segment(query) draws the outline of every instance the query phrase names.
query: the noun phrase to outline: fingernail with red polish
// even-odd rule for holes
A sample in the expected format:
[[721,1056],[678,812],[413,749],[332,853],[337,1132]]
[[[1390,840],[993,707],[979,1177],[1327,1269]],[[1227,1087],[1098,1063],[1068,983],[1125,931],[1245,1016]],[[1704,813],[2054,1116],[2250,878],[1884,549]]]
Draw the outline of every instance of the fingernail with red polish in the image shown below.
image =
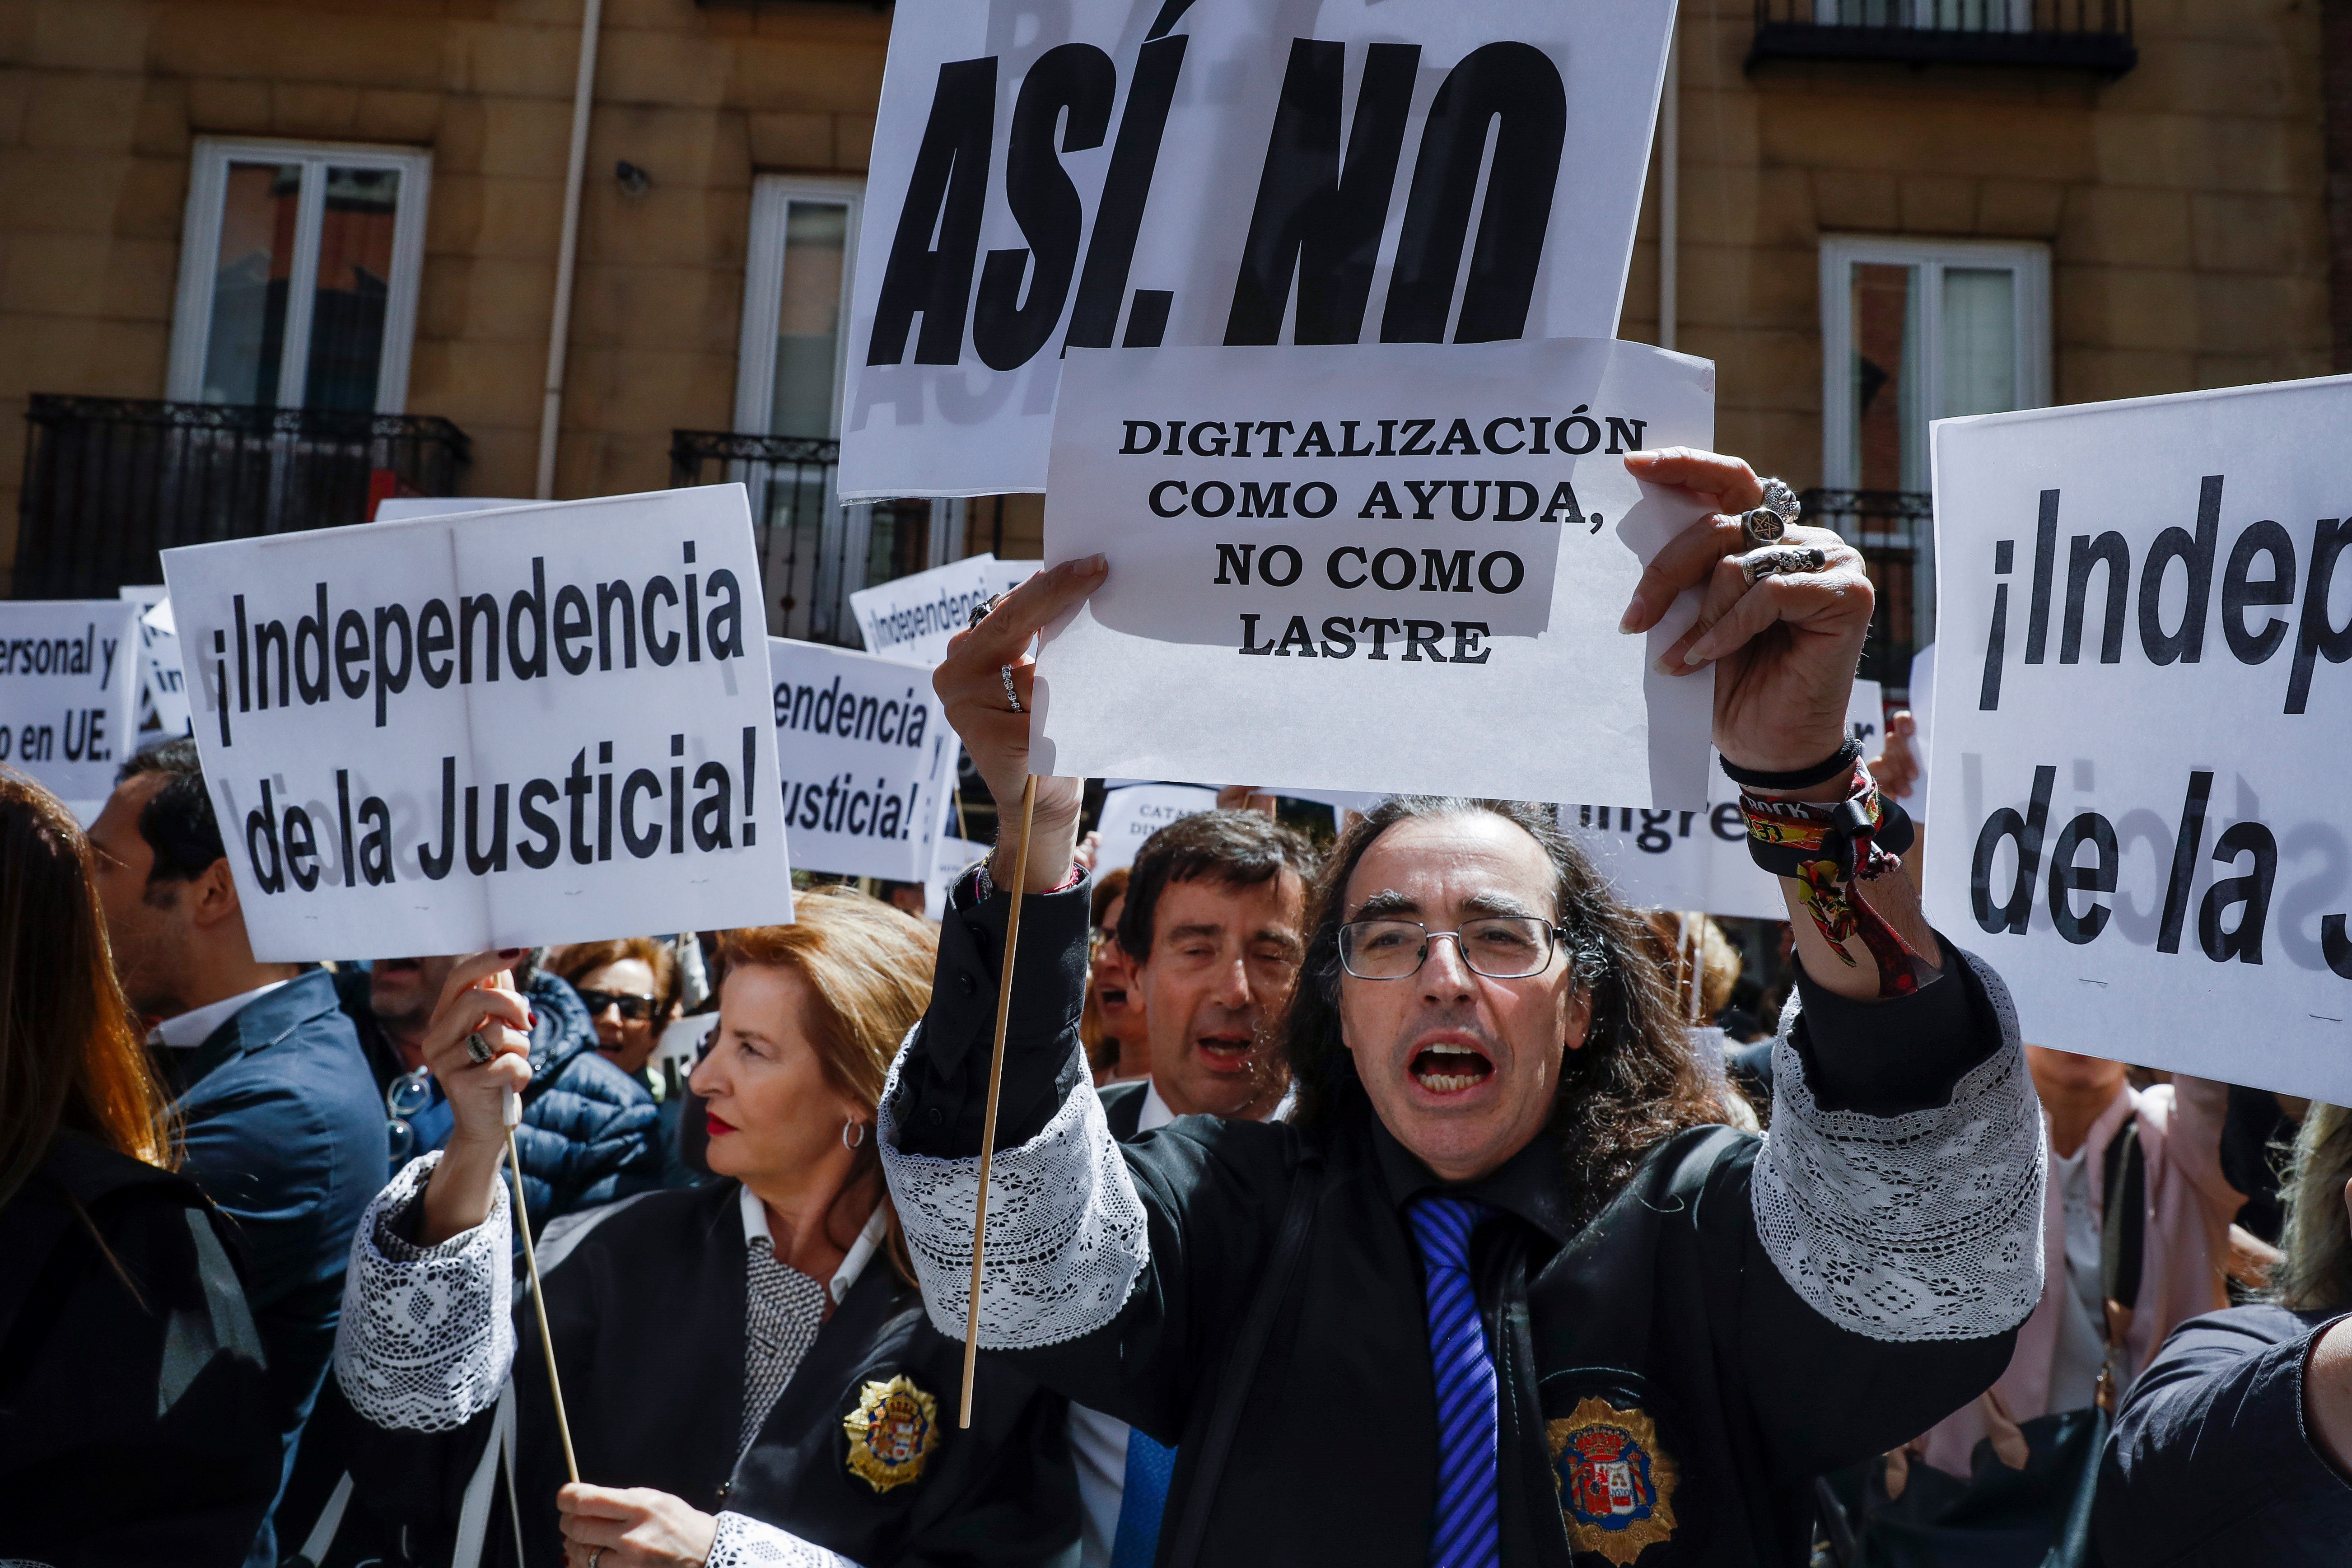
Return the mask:
[[499,956],[510,959],[520,956],[526,950],[519,948],[501,950]]

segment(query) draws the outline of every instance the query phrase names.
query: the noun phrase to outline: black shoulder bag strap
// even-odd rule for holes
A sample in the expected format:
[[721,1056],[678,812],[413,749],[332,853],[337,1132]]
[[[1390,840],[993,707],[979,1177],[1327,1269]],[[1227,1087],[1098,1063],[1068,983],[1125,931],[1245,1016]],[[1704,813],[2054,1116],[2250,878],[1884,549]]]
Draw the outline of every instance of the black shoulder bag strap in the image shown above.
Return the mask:
[[2116,1372],[2123,1338],[2119,1308],[2127,1311],[2137,1300],[2143,1274],[2147,1193],[2145,1155],[2136,1114],[2126,1117],[2109,1142],[2103,1160],[2102,1183],[2100,1330],[2105,1348],[2095,1394],[2086,1455],[2057,1539],[2043,1560],[2042,1568],[2097,1568],[2100,1560],[2092,1534],[2092,1517],[2102,1458],[2117,1395]]
[[2139,1294],[2144,1267],[2147,1196],[2146,1159],[2136,1115],[2126,1116],[2109,1142],[2104,1157],[2101,1258],[2103,1307],[2101,1330],[2107,1345],[2107,1358],[2102,1373],[2100,1404],[2112,1412],[2114,1360],[2120,1348],[2115,1309],[2132,1310]]
[[1164,1561],[1165,1568],[1192,1568],[1198,1560],[1221,1478],[1275,1320],[1293,1279],[1326,1180],[1320,1155],[1312,1150],[1303,1152],[1267,1270],[1224,1366],[1209,1422],[1193,1463],[1181,1517]]

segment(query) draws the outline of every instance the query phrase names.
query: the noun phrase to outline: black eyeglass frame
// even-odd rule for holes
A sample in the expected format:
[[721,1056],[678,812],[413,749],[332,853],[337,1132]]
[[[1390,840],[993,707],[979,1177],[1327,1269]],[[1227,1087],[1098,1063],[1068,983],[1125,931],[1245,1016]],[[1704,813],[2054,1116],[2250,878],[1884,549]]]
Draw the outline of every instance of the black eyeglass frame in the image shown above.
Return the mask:
[[[1460,929],[1431,931],[1423,922],[1394,917],[1373,917],[1343,922],[1337,930],[1336,947],[1341,968],[1349,977],[1373,982],[1409,980],[1417,974],[1427,961],[1432,943],[1439,938],[1453,938],[1465,968],[1486,979],[1528,979],[1546,972],[1556,952],[1568,950],[1573,965],[1574,948],[1565,923],[1545,923],[1538,916],[1475,916],[1472,921],[1496,920],[1527,921],[1538,929],[1545,939],[1542,959],[1534,968],[1512,974],[1494,974],[1478,967],[1462,942]],[[1377,925],[1412,926],[1422,931],[1422,942],[1412,968],[1399,975],[1373,975],[1358,973],[1349,962],[1350,930]]]

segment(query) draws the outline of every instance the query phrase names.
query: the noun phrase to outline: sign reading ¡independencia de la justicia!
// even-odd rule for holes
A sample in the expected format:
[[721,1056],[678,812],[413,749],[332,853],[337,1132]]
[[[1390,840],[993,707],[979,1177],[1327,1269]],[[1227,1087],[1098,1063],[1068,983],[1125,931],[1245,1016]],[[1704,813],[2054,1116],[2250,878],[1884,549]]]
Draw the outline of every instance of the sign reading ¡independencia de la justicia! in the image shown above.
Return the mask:
[[1934,922],[1981,952],[2009,981],[2030,1040],[2343,1103],[2352,1096],[2352,816],[2343,787],[2352,762],[2352,534],[2344,431],[2352,426],[2352,377],[1939,422],[1935,428],[1938,610],[1926,898]]
[[790,888],[756,556],[741,487],[718,486],[236,541],[163,553],[204,763],[257,958],[275,961],[531,945],[790,920]]

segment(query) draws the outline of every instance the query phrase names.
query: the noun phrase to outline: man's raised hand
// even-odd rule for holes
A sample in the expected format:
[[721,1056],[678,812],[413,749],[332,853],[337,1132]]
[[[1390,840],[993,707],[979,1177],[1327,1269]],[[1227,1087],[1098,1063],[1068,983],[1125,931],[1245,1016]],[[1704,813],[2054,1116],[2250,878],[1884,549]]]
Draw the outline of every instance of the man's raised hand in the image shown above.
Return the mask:
[[1663,672],[1681,675],[1714,663],[1717,668],[1714,731],[1717,747],[1733,763],[1769,772],[1798,771],[1827,759],[1844,740],[1846,705],[1873,609],[1873,591],[1858,553],[1834,532],[1819,528],[1790,527],[1777,547],[1819,549],[1824,560],[1819,570],[1747,580],[1740,558],[1749,549],[1739,518],[1763,502],[1761,483],[1743,460],[1681,448],[1627,456],[1627,468],[1643,481],[1682,488],[1717,510],[1668,542],[1646,567],[1620,628],[1636,634],[1656,626],[1681,591],[1703,588],[1700,617],[1659,661]]
[[[954,636],[932,681],[950,720],[999,805],[998,853],[991,860],[991,877],[1010,878],[1019,840],[1018,805],[1029,771],[1029,743],[1034,671],[1028,647],[1040,629],[1080,604],[1108,580],[1108,563],[1099,553],[1039,572],[1003,597],[982,624]],[[1058,885],[1068,876],[1084,784],[1076,778],[1039,777],[1033,829],[1035,842],[1028,859],[1027,891],[1042,891]],[[1008,674],[1018,712],[1006,691]]]

